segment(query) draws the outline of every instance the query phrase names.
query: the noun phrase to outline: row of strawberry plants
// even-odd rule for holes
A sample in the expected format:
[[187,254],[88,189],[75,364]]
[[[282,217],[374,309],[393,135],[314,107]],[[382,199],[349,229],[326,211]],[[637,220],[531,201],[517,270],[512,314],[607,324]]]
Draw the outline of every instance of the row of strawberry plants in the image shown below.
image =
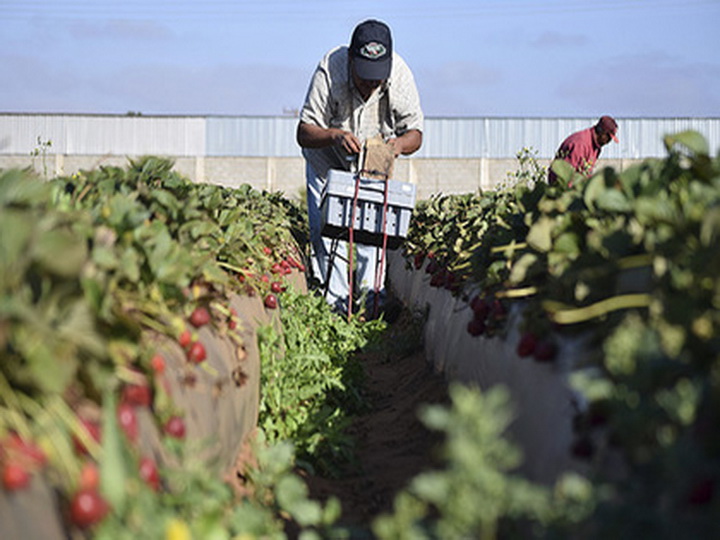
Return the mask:
[[540,174],[498,191],[466,195],[439,195],[416,206],[406,246],[407,264],[430,273],[430,286],[442,287],[464,299],[473,316],[467,330],[472,336],[501,339],[506,335],[508,311],[516,309],[523,313],[517,355],[551,363],[565,338],[579,338],[586,346],[568,376],[587,404],[574,420],[576,441],[568,451],[585,464],[584,472],[593,485],[592,507],[573,531],[597,537],[649,534],[677,537],[690,531],[704,537],[718,530],[715,516],[720,504],[720,440],[713,427],[720,420],[718,370],[720,355],[720,258],[720,222],[717,217],[720,200],[720,157],[711,157],[706,141],[695,131],[666,136],[667,158],[649,160],[620,172],[608,167],[585,181],[563,162],[554,165],[563,182],[549,187]]
[[[257,448],[260,467],[247,473],[256,497],[239,498],[220,477],[222,470],[215,464],[216,475],[208,475],[197,441],[187,441],[182,414],[170,395],[175,377],[190,388],[201,375],[218,376],[208,361],[207,336],[222,338],[239,364],[233,382],[242,387],[247,334],[244,319],[228,302],[234,296],[260,296],[267,312],[274,314],[286,293],[288,274],[304,270],[298,240],[303,238],[303,214],[279,194],[260,193],[246,186],[235,190],[191,183],[173,171],[169,160],[150,157],[132,161],[127,168],[105,167],[43,182],[24,171],[12,170],[1,173],[0,188],[2,239],[0,325],[0,385],[0,457],[6,494],[20,493],[37,474],[59,494],[62,513],[72,531],[104,537],[160,537],[164,531],[188,529],[201,538],[210,532],[220,538],[243,532],[281,536],[284,525],[280,512],[306,527],[329,525],[336,517],[337,509],[311,502],[291,470],[295,465],[291,441],[274,436],[271,448]],[[137,441],[140,422],[149,417],[162,435],[164,463],[157,463]],[[176,373],[170,373],[163,351],[184,350],[187,364]],[[305,400],[324,401],[318,388],[305,388]],[[262,392],[274,391],[270,383]]]

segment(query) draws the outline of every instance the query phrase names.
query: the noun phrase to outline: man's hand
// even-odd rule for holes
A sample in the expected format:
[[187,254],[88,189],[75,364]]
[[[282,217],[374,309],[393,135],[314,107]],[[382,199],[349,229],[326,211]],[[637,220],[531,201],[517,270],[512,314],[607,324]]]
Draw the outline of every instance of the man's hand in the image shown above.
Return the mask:
[[359,154],[361,150],[362,145],[359,139],[351,133],[337,128],[324,128],[314,125],[300,122],[297,129],[296,138],[299,145],[304,148],[322,148],[331,146],[335,146],[341,149],[348,154]]
[[333,144],[343,149],[348,154],[359,154],[361,150],[362,145],[358,138],[353,133],[332,128],[333,136]]

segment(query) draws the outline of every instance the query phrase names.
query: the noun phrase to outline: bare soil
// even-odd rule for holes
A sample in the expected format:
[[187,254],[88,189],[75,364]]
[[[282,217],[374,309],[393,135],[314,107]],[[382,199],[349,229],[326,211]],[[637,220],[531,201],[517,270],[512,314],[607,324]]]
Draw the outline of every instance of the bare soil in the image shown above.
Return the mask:
[[346,527],[352,539],[374,538],[369,529],[373,519],[383,513],[392,512],[394,495],[407,486],[412,478],[421,472],[438,466],[437,451],[442,435],[426,429],[417,416],[420,404],[448,404],[447,385],[443,376],[434,372],[425,359],[420,334],[411,315],[405,312],[389,328],[382,344],[358,354],[366,375],[364,393],[370,409],[355,418],[349,432],[356,442],[357,463],[343,465],[338,478],[306,477],[312,499],[323,500],[332,495],[340,499],[343,511],[339,525]]

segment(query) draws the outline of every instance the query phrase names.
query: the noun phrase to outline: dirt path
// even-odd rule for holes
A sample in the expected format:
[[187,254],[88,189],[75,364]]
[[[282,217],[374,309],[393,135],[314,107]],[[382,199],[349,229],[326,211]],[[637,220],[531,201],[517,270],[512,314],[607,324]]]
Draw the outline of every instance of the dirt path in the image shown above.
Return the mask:
[[389,328],[382,346],[359,355],[366,374],[365,396],[371,408],[368,412],[356,418],[349,433],[357,442],[356,452],[359,464],[354,467],[345,467],[340,478],[308,478],[312,498],[323,500],[330,495],[338,497],[342,504],[343,512],[341,524],[349,528],[353,539],[373,538],[368,529],[376,515],[391,511],[395,494],[407,485],[412,477],[436,464],[434,451],[441,440],[440,435],[425,428],[417,417],[418,406],[423,403],[447,403],[447,386],[442,375],[434,373],[425,360],[417,328],[413,327],[412,318],[406,313]]

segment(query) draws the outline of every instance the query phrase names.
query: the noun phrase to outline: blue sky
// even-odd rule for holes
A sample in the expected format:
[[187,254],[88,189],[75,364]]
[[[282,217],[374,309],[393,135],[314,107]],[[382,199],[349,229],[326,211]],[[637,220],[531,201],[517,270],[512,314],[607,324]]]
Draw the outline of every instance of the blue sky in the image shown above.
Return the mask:
[[0,0],[0,112],[85,113],[199,115],[282,115],[300,107],[313,69],[321,56],[331,47],[348,42],[354,25],[369,17],[382,19],[392,27],[396,49],[413,69],[426,116],[476,116],[596,117],[605,113],[620,117],[720,117],[720,0],[607,0],[603,1],[455,0],[426,1],[264,0],[237,1],[225,0]]

